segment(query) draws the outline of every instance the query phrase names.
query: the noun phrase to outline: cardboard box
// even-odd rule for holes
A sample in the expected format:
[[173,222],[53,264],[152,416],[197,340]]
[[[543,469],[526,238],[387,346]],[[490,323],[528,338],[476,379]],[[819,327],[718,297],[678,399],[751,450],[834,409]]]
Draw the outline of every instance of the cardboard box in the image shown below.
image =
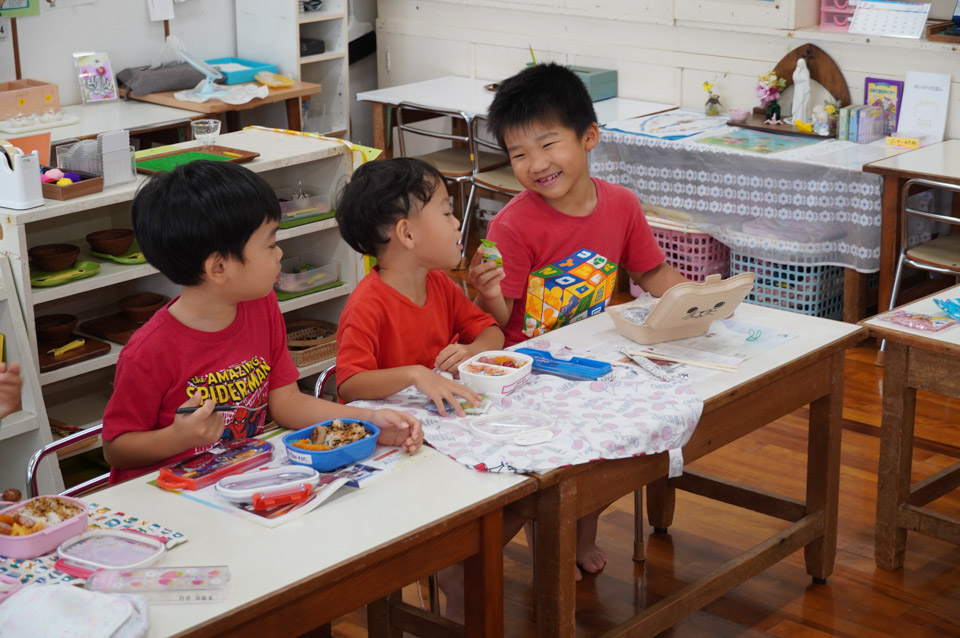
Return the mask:
[[19,114],[43,113],[49,110],[60,110],[58,85],[31,79],[24,79],[8,82],[0,82],[0,120],[4,120]]

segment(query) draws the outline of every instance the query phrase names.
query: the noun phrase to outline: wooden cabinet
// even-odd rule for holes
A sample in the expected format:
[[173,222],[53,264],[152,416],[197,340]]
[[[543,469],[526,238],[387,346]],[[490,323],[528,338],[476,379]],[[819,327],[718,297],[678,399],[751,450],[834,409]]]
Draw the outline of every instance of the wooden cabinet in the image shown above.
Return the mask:
[[[236,0],[236,26],[239,57],[277,64],[280,73],[303,81],[322,84],[322,92],[307,98],[302,98],[303,130],[348,138],[349,122],[348,41],[347,30],[347,0],[324,0],[320,9],[315,11],[304,11],[299,0]],[[301,54],[301,42],[322,41],[324,52]]]
[[[79,317],[79,323],[119,312],[117,303],[122,297],[138,292],[155,292],[174,297],[180,289],[148,264],[124,265],[92,257],[84,237],[92,231],[108,228],[131,228],[130,208],[133,197],[145,177],[139,176],[136,182],[107,189],[102,192],[62,202],[50,200],[42,207],[21,211],[2,209],[0,248],[10,257],[11,279],[22,305],[26,338],[24,347],[37,363],[36,316],[68,312]],[[339,182],[352,171],[352,155],[344,145],[308,137],[251,129],[220,136],[219,145],[260,153],[260,157],[244,165],[264,178],[275,190],[300,184],[320,186],[334,193]],[[37,414],[43,417],[42,436],[32,438],[22,451],[26,455],[50,440],[46,416],[81,428],[100,423],[111,389],[116,362],[122,346],[113,342],[106,353],[38,375],[43,397]],[[360,257],[341,240],[334,218],[278,231],[277,237],[286,257],[310,253],[338,263],[340,286],[280,302],[286,320],[308,318],[337,322],[349,294],[353,291],[362,273]],[[47,243],[71,243],[80,247],[80,258],[100,263],[98,275],[47,288],[31,287],[27,248]],[[300,368],[301,378],[321,371],[334,362],[332,358]],[[59,489],[59,474],[54,472],[41,482],[41,493]],[[194,146],[198,142],[189,142],[179,146]],[[14,486],[24,481],[20,475]],[[0,333],[4,326],[0,317]]]

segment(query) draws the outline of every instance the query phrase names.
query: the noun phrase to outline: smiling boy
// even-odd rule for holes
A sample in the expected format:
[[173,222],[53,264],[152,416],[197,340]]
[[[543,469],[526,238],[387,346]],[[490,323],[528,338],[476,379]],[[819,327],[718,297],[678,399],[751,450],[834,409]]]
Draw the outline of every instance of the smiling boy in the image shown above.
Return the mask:
[[[496,243],[502,256],[502,269],[491,261],[483,262],[479,250],[470,263],[469,279],[479,293],[475,302],[493,315],[503,329],[508,346],[604,311],[616,287],[617,264],[624,266],[633,281],[655,296],[686,280],[667,263],[649,227],[637,196],[625,188],[590,177],[588,154],[599,142],[599,129],[591,98],[579,77],[568,68],[552,63],[533,65],[502,83],[488,112],[490,130],[507,153],[516,178],[526,190],[512,199],[488,225],[488,238]],[[605,567],[606,555],[596,544],[599,510],[578,519],[577,564],[593,573]]]

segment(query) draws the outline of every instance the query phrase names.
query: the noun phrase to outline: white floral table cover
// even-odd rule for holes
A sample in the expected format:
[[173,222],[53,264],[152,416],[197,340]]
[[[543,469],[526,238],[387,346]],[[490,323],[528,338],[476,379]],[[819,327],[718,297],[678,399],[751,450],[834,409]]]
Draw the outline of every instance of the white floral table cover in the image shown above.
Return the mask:
[[[412,386],[384,400],[355,402],[350,405],[375,408],[387,407],[412,414],[421,420],[426,442],[462,464],[481,471],[498,472],[540,472],[601,459],[614,459],[660,453],[683,446],[693,433],[703,410],[703,402],[689,387],[681,383],[660,381],[633,366],[615,365],[611,374],[596,381],[577,381],[549,375],[532,374],[526,384],[506,397],[491,397],[492,404],[488,411],[515,409],[536,410],[555,419],[553,440],[533,445],[518,445],[509,440],[492,440],[474,432],[469,426],[472,416],[461,418],[453,414],[442,418],[426,409],[427,398]],[[543,340],[522,345],[551,351],[556,354],[574,356],[574,352]]]

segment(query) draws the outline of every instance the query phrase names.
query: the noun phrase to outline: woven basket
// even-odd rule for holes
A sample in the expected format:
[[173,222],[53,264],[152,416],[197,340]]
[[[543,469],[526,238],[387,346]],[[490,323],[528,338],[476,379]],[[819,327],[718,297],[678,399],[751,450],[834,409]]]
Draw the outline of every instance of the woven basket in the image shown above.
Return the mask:
[[336,354],[336,343],[337,325],[332,323],[320,320],[293,320],[286,323],[287,335],[287,347],[296,366],[303,367],[321,361],[334,358]]

